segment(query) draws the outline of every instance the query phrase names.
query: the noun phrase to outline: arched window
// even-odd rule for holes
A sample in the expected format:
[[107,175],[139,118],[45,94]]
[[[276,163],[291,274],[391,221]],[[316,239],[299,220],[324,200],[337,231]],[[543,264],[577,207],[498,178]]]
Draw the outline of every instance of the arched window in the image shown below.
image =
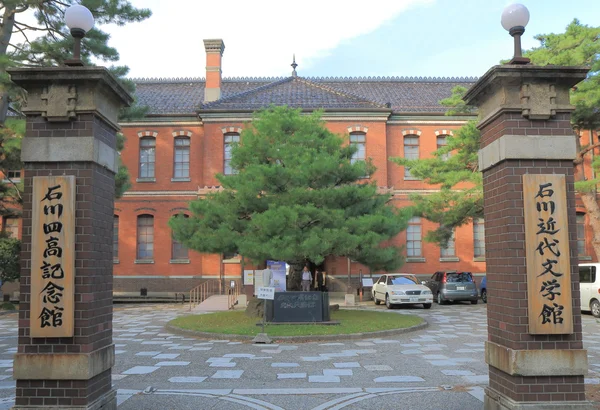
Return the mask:
[[455,231],[453,231],[452,234],[445,247],[441,247],[440,250],[441,254],[440,255],[441,258],[452,258],[456,256],[455,245]]
[[189,171],[190,167],[190,138],[186,137],[179,137],[174,139],[174,158],[173,175],[174,179],[187,179],[190,175]]
[[19,236],[19,218],[13,217],[5,217],[4,220],[3,227],[3,231],[7,233],[12,238],[16,239],[20,239]]
[[485,233],[484,218],[473,218],[473,226],[474,258],[485,258]]
[[140,147],[139,170],[139,178],[143,179],[148,178],[155,178],[155,153],[156,141],[154,137],[144,137],[140,139]]
[[357,150],[352,156],[351,163],[355,163],[359,161],[366,161],[366,135],[363,133],[350,133],[350,144],[356,146]]
[[409,220],[407,231],[407,257],[412,258],[418,258],[422,256],[422,234],[421,217],[414,217]]
[[137,219],[137,259],[143,261],[149,261],[153,260],[154,240],[154,217],[151,215],[139,215]]
[[118,248],[119,242],[119,216],[115,215],[114,214],[113,223],[113,261],[118,261],[119,257],[119,246]]
[[[411,160],[415,160],[419,159],[419,136],[415,135],[404,135],[404,158]],[[411,180],[418,179],[411,175],[409,167],[405,167],[405,179]]]
[[[176,261],[184,261],[189,259],[189,254],[188,249],[182,244],[175,239],[172,234],[172,251],[171,260]],[[184,218],[188,218],[188,215],[183,215]],[[179,214],[177,217],[181,217]]]
[[239,143],[240,139],[239,134],[235,133],[229,133],[224,135],[224,174],[227,175],[237,174],[237,170],[231,167],[231,154],[232,148],[234,143]]
[[585,222],[585,213],[577,213],[576,218],[577,243],[577,248],[578,256],[586,256],[586,246],[585,239],[586,235]]

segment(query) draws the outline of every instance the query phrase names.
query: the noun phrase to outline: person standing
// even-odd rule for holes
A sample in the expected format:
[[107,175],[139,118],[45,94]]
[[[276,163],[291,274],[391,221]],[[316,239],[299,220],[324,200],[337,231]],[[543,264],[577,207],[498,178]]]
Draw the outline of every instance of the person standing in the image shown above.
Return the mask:
[[323,292],[324,290],[324,277],[323,273],[321,269],[317,269],[315,273],[316,277],[316,287],[318,290],[319,291]]
[[304,266],[302,273],[302,282],[301,280],[302,291],[306,292],[310,291],[310,285],[312,281],[312,275],[307,266]]

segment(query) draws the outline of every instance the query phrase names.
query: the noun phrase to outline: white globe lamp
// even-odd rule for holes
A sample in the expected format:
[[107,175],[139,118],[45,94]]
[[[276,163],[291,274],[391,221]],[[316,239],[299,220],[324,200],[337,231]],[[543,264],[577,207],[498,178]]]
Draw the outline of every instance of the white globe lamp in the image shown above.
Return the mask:
[[93,28],[94,24],[94,18],[89,9],[81,5],[71,5],[65,12],[64,16],[65,22],[75,40],[73,56],[73,60],[68,60],[66,65],[81,66],[83,65],[80,54],[81,52],[81,41],[87,32]]
[[530,17],[528,9],[522,4],[515,3],[507,6],[503,11],[501,18],[501,23],[504,29],[508,31],[510,35],[514,38],[514,56],[510,63],[511,64],[525,64],[529,63],[529,59],[522,57],[521,41],[521,37],[524,33]]

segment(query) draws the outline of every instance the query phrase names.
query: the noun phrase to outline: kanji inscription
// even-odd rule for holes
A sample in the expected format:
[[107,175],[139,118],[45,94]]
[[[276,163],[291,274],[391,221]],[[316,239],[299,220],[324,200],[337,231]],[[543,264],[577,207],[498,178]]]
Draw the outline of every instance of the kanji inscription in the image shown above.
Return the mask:
[[75,176],[57,176],[55,177],[33,177],[31,272],[31,298],[30,331],[31,337],[74,337],[74,315],[75,237]]
[[525,174],[523,178],[523,187],[527,272],[529,334],[573,334],[573,322],[571,284],[571,270],[565,176],[552,174],[546,175]]

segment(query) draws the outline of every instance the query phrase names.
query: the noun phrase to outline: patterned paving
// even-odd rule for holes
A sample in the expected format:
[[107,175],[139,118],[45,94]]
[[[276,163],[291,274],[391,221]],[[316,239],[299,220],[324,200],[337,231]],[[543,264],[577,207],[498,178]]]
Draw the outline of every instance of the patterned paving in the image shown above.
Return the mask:
[[[176,335],[165,331],[163,325],[174,317],[188,313],[181,306],[165,305],[142,305],[117,307],[114,318],[114,339],[117,355],[116,365],[113,369],[113,382],[118,394],[119,409],[139,409],[162,408],[147,404],[166,400],[168,408],[279,409],[359,409],[365,406],[386,409],[398,408],[398,399],[411,401],[411,397],[420,397],[411,408],[482,409],[483,388],[488,382],[487,367],[483,361],[484,343],[487,337],[485,305],[457,305],[437,306],[427,311],[419,309],[396,309],[388,314],[417,314],[427,319],[431,326],[421,331],[393,337],[329,343],[256,345],[226,340],[204,340]],[[0,316],[0,409],[9,409],[14,399],[14,382],[11,377],[13,358],[17,341],[16,315]],[[583,315],[584,341],[589,354],[590,372],[587,383],[600,384],[600,322],[588,315]],[[305,399],[309,397],[313,404],[307,407]]]

